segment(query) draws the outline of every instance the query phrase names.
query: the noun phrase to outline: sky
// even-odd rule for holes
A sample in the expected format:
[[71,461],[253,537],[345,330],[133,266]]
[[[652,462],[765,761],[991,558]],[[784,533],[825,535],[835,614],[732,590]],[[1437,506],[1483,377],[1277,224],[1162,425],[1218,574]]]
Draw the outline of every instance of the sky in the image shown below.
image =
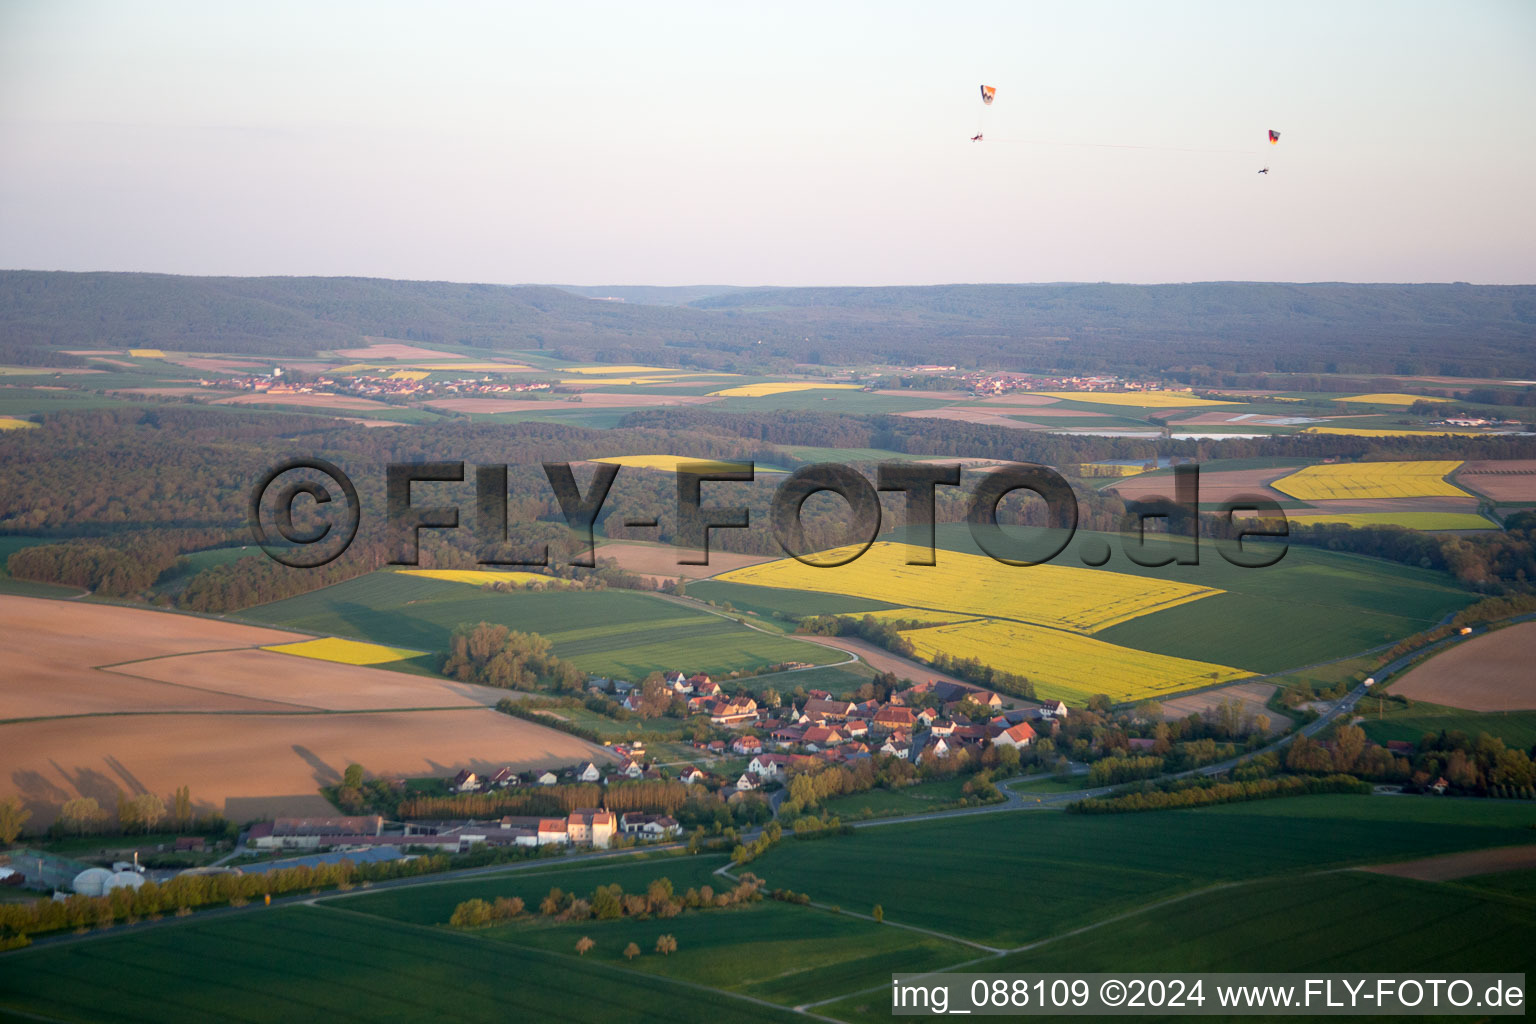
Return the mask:
[[[504,283],[816,285],[880,285],[970,282],[1271,280],[1536,283],[1536,3],[1526,0],[1263,2],[739,3],[94,3],[77,0],[0,0],[0,268],[228,275],[346,275]],[[979,84],[996,86],[996,104],[982,107]]]

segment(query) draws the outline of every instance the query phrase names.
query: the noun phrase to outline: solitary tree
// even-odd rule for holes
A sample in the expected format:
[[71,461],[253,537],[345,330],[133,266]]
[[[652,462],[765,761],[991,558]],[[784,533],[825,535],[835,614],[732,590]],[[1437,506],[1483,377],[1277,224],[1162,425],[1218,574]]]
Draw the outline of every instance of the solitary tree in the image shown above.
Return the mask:
[[642,952],[636,943],[632,941],[624,949],[623,954],[628,960],[632,960]]
[[17,797],[11,796],[0,802],[0,844],[9,845],[15,842],[27,821],[31,818],[31,811],[24,808]]
[[184,785],[176,790],[173,797],[173,817],[178,828],[184,829],[192,824],[193,816],[189,787]]
[[665,955],[669,955],[677,950],[677,942],[674,936],[666,934],[659,937],[656,946],[656,951]]
[[595,946],[594,941],[587,936],[583,936],[576,944],[575,948],[579,955],[583,955]]
[[883,917],[884,917],[882,905],[876,904],[873,909],[873,918],[878,923],[883,922]]

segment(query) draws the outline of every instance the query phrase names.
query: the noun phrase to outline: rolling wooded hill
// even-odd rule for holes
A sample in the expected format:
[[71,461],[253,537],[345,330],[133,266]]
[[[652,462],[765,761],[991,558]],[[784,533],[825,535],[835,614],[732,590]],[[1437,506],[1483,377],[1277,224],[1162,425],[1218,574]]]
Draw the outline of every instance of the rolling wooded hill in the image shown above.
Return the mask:
[[636,361],[726,369],[784,369],[795,363],[953,364],[960,367],[1074,372],[1173,373],[1202,368],[1244,373],[1278,372],[1536,377],[1536,286],[1213,283],[1141,286],[1108,284],[983,285],[871,288],[660,288],[516,286],[355,278],[213,278],[142,274],[0,271],[0,362],[36,362],[41,351],[75,348],[136,346],[294,356],[357,344],[366,336],[497,350],[540,350],[565,358]]

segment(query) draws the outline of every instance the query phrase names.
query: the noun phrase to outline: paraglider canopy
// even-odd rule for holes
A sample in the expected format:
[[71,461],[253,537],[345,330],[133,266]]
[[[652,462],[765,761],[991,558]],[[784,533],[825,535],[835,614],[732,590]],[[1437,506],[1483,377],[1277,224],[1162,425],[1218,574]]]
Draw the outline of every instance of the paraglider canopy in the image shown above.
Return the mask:
[[1274,130],[1269,130],[1268,133],[1269,142],[1273,145],[1277,144],[1280,137],[1280,133]]
[[987,85],[981,85],[980,88],[981,99],[984,104],[990,106],[993,102],[996,90],[995,88]]

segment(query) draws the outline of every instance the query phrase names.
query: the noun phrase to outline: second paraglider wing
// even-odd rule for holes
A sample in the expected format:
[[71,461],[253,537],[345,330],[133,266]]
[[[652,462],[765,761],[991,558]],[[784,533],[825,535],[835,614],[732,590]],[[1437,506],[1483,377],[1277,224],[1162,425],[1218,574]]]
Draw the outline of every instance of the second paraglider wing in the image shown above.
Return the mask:
[[990,106],[993,102],[996,90],[993,86],[981,85],[980,90],[982,102],[986,105]]
[[1277,144],[1280,137],[1280,133],[1274,130],[1269,130],[1268,133],[1269,142],[1273,145]]

